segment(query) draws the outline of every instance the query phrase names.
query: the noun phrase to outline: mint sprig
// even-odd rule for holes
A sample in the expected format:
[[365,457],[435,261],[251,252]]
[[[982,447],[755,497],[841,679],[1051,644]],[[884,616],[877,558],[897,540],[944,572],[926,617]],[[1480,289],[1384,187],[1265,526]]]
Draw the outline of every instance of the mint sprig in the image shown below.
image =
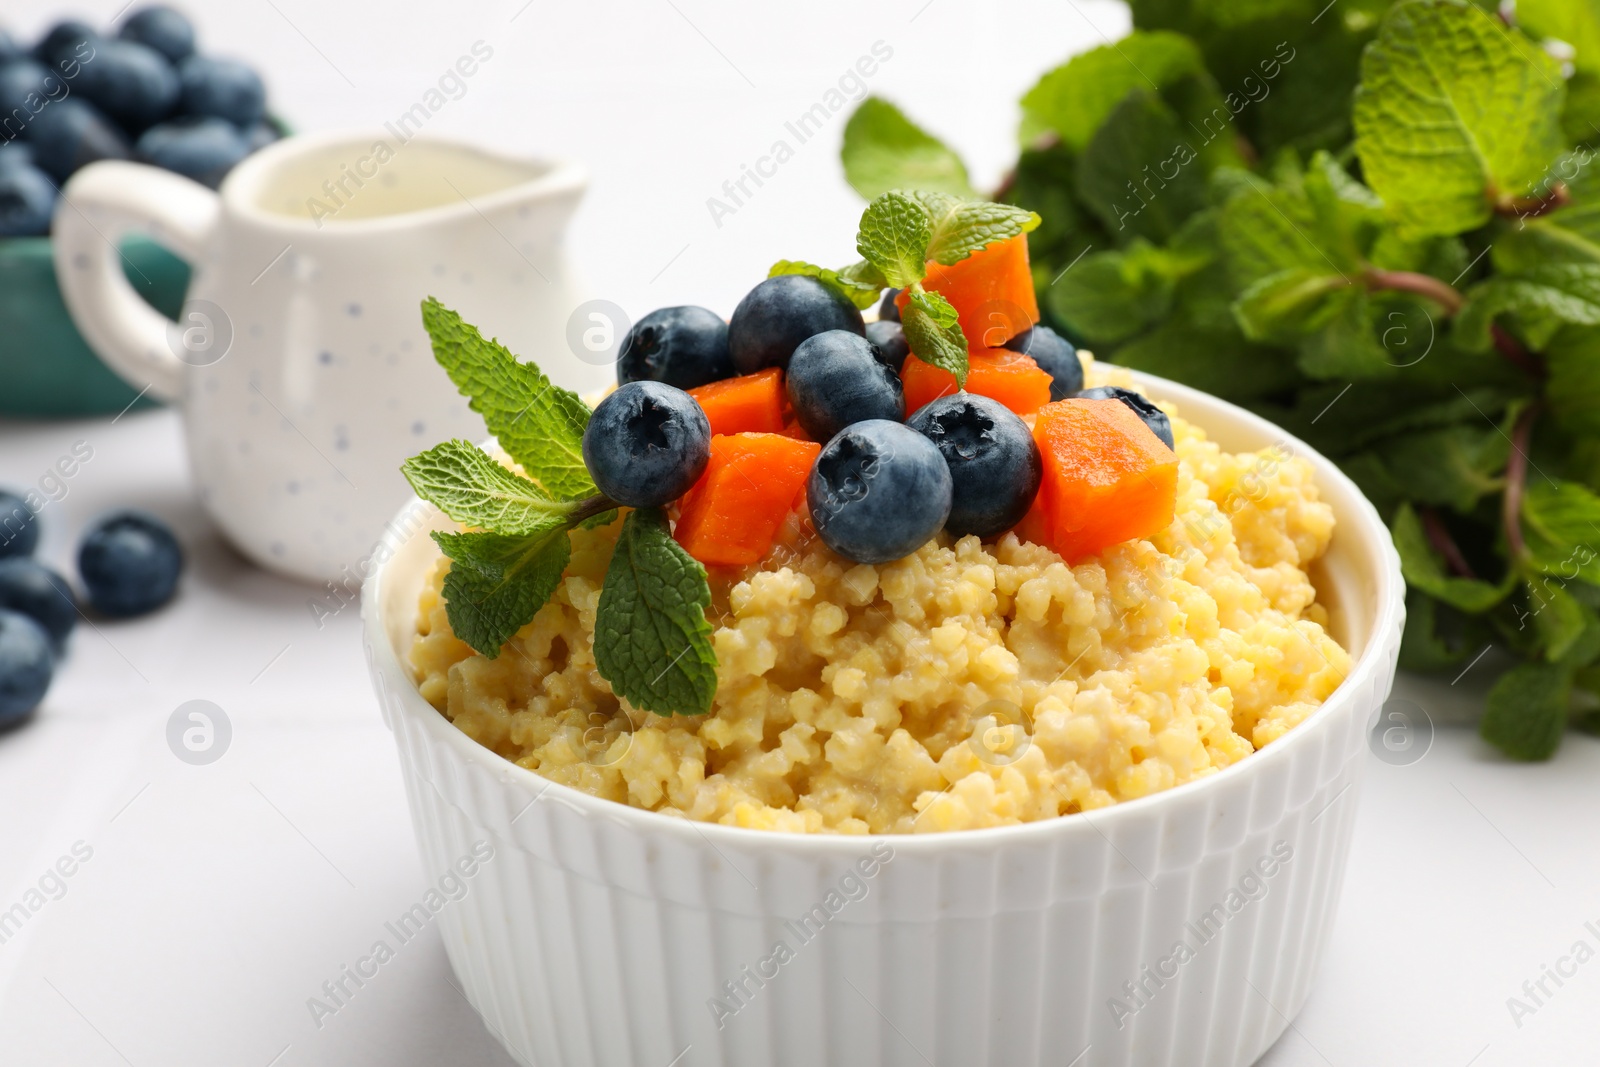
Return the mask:
[[[449,440],[405,461],[402,472],[418,495],[472,530],[431,534],[451,564],[442,585],[447,614],[454,634],[488,659],[495,657],[552,597],[571,558],[570,529],[613,521],[618,504],[598,493],[583,464],[581,445],[590,410],[577,394],[554,385],[534,364],[522,362],[432,297],[423,303],[423,318],[438,361],[528,476],[516,474],[467,441]],[[630,513],[624,523],[597,609],[595,644],[596,666],[616,694],[638,708],[660,714],[705,714],[716,691],[716,661],[705,611],[711,600],[706,571],[673,541],[660,510]]]
[[907,290],[907,303],[902,312],[902,323],[911,352],[923,361],[951,372],[963,388],[968,368],[968,345],[955,309],[942,296],[923,287],[929,261],[951,266],[993,243],[1032,231],[1041,223],[1037,213],[1009,205],[963,198],[940,190],[893,190],[874,198],[861,217],[856,245],[863,261],[835,271],[802,261],[781,260],[772,267],[768,275],[801,274],[816,277],[848,297],[859,308],[871,307],[886,286]]

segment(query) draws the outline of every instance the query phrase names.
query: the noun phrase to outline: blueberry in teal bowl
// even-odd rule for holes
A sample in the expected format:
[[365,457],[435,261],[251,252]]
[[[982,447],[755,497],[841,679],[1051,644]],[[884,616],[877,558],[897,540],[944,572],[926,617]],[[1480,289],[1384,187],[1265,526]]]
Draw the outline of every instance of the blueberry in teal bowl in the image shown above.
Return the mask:
[[[7,118],[0,151],[0,321],[6,324],[8,345],[30,357],[0,362],[0,416],[51,417],[118,413],[131,406],[153,404],[101,363],[76,328],[60,296],[49,235],[59,187],[78,169],[97,160],[133,158],[136,142],[155,131],[138,158],[215,186],[238,160],[288,133],[286,125],[265,112],[260,79],[246,65],[197,55],[193,24],[171,7],[155,4],[131,12],[115,35],[74,19],[58,22],[28,50],[0,29],[0,117]],[[151,306],[173,320],[180,313],[190,273],[187,263],[151,240],[131,236],[119,245],[129,282]],[[186,95],[179,65],[195,62],[190,91]]]

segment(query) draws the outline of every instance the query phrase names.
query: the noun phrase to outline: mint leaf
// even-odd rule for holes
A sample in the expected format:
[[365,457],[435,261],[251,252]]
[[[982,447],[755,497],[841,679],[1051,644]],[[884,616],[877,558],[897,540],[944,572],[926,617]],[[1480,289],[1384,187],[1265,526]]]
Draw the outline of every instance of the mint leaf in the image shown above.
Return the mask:
[[1288,173],[1275,185],[1250,175],[1225,201],[1218,223],[1223,246],[1235,281],[1241,288],[1282,271],[1295,270],[1354,278],[1363,267],[1363,249],[1372,221],[1371,206],[1362,202],[1371,193],[1353,182],[1336,180],[1326,167],[1315,166],[1305,174]]
[[1502,675],[1489,692],[1484,716],[1480,724],[1480,735],[1511,758],[1530,761],[1548,759],[1559,746],[1566,723],[1572,673],[1563,665],[1533,662],[1517,666]]
[[1341,310],[1342,305],[1331,297],[1349,291],[1351,283],[1346,277],[1322,271],[1292,268],[1259,279],[1243,291],[1233,306],[1236,318],[1246,337],[1253,340],[1286,342],[1322,328]]
[[1487,11],[1453,0],[1419,0],[1394,6],[1384,20],[1378,40],[1366,50],[1354,110],[1357,149],[1367,181],[1388,207],[1403,231],[1413,235],[1462,233],[1489,221],[1495,202],[1528,192],[1563,146],[1560,119],[1565,90],[1557,63],[1537,48],[1518,40]]
[[1165,317],[1171,309],[1177,281],[1187,273],[1184,262],[1141,239],[1135,239],[1126,249],[1089,253],[1041,293],[1050,312],[1074,335],[1089,343],[1113,344],[1135,336]]
[[1568,580],[1579,579],[1590,584],[1600,585],[1600,495],[1572,481],[1538,479],[1530,480],[1524,491],[1521,515],[1524,535],[1533,565],[1542,571]]
[[1377,444],[1367,455],[1382,466],[1389,482],[1387,494],[1421,503],[1446,506],[1462,514],[1470,513],[1480,499],[1504,488],[1502,475],[1510,444],[1498,427],[1480,420],[1394,436]]
[[1582,142],[1595,136],[1593,124],[1600,121],[1600,4],[1593,0],[1519,0],[1515,9],[1515,22],[1536,38],[1559,40],[1573,47],[1574,73],[1568,84],[1568,97],[1563,116],[1563,123],[1569,140]]
[[1458,666],[1483,648],[1488,639],[1482,619],[1463,614],[1415,589],[1409,589],[1406,596],[1406,615],[1400,654],[1400,667],[1410,671],[1437,671]]
[[957,311],[938,293],[925,291],[918,285],[911,290],[909,300],[902,312],[902,324],[908,344],[913,354],[924,362],[955,374],[959,388],[964,388],[968,370],[968,344],[959,323]]
[[847,181],[864,199],[873,199],[893,189],[924,189],[949,193],[961,197],[974,197],[965,166],[957,154],[910,120],[894,105],[876,96],[869,96],[859,105],[846,124],[840,153]]
[[1221,327],[1198,324],[1185,313],[1178,313],[1114,352],[1118,364],[1176,380],[1236,402],[1254,401],[1299,383],[1293,364],[1281,351],[1246,342],[1230,319]]
[[525,535],[564,527],[577,508],[576,503],[551,501],[537,485],[509,470],[474,445],[462,440],[451,440],[412,457],[402,465],[402,472],[419,497],[434,504],[453,520],[508,535]]
[[1600,330],[1569,328],[1559,332],[1543,350],[1548,372],[1546,394],[1553,418],[1567,431],[1593,439],[1600,438]]
[[431,297],[422,304],[423,322],[431,339],[435,357],[508,454],[552,498],[571,501],[597,493],[582,459],[581,443],[590,410],[575,393],[552,385],[537,365],[520,362],[498,342],[484,339],[475,327],[464,322],[459,315]]
[[1585,608],[1558,582],[1546,576],[1526,582],[1526,589],[1536,632],[1544,648],[1545,659],[1553,663],[1563,660],[1583,638],[1590,622],[1590,617]]
[[1043,75],[1021,100],[1023,117],[1018,136],[1024,145],[1034,143],[1042,134],[1054,133],[1070,148],[1081,151],[1131,90],[1175,86],[1190,78],[1210,80],[1198,49],[1190,40],[1176,33],[1137,31],[1122,40],[1086,51]]
[[452,563],[442,586],[448,617],[454,634],[488,659],[497,658],[503,646],[543,607],[558,585],[570,557],[570,542],[564,531],[559,529],[528,537],[478,532],[457,533],[433,532],[432,537]]
[[884,286],[882,275],[872,264],[864,262],[836,271],[803,261],[780,260],[769,269],[768,277],[795,274],[817,278],[846,297],[859,309],[865,310],[877,302]]
[[1122,99],[1086,146],[1078,163],[1077,191],[1083,202],[1099,219],[1115,240],[1122,244],[1137,236],[1162,243],[1174,235],[1188,217],[1206,205],[1206,174],[1189,142],[1197,138],[1182,126],[1178,115],[1154,93],[1135,88]]
[[1425,357],[1435,340],[1435,326],[1425,310],[1414,302],[1378,301],[1361,288],[1351,286],[1333,295],[1324,307],[1316,309],[1318,327],[1298,342],[1297,365],[1307,377],[1320,380],[1365,381],[1392,379]]
[[1500,602],[1510,592],[1515,575],[1508,574],[1506,583],[1496,586],[1484,581],[1447,575],[1442,563],[1434,556],[1419,518],[1409,504],[1402,504],[1392,520],[1391,531],[1401,562],[1403,575],[1409,585],[1465,612],[1482,613]]
[[1465,349],[1481,351],[1488,348],[1492,340],[1490,327],[1499,316],[1513,313],[1525,327],[1532,324],[1547,341],[1561,322],[1587,326],[1600,325],[1600,263],[1563,263],[1530,267],[1519,274],[1495,276],[1469,290],[1466,304],[1456,318],[1458,341]]
[[636,707],[659,714],[706,714],[710,709],[717,688],[716,657],[709,640],[712,629],[704,614],[711,600],[705,569],[670,536],[665,515],[660,509],[639,509],[627,515],[602,587],[596,618],[594,651],[597,668],[616,694]]
[[917,199],[903,192],[893,191],[874,199],[862,215],[858,231],[857,248],[862,257],[878,269],[889,285],[903,289],[921,280],[926,272],[927,249],[932,235],[927,211]]
[[952,265],[991,244],[1033,231],[1040,223],[1040,216],[1030,211],[1007,204],[986,201],[960,200],[940,194],[928,195],[919,191],[913,195],[927,207],[930,218],[930,236],[925,257],[943,265]]

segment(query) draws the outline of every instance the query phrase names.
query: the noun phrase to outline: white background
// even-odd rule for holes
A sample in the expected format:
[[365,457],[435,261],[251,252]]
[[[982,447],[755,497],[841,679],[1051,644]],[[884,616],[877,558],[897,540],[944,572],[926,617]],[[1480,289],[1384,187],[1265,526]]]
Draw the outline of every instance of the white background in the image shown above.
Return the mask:
[[[28,487],[78,439],[95,449],[65,498],[44,510],[42,557],[70,574],[72,543],[88,518],[114,504],[138,504],[168,517],[189,549],[189,568],[177,603],[145,620],[80,628],[48,701],[30,726],[0,737],[0,909],[9,906],[78,840],[94,854],[17,938],[0,947],[0,1065],[496,1065],[510,1063],[461,999],[433,930],[407,946],[336,1016],[315,1027],[305,1002],[425,891],[390,742],[367,686],[353,607],[318,628],[306,603],[313,590],[255,571],[211,533],[191,494],[175,417],[159,412],[77,423],[0,424],[0,486]],[[1118,3],[990,4],[953,0],[755,5],[685,0],[457,3],[238,0],[197,10],[204,47],[251,60],[267,74],[274,108],[300,130],[376,125],[405,111],[478,39],[495,54],[429,129],[478,137],[511,151],[571,157],[589,164],[594,184],[571,232],[572,251],[598,290],[637,315],[662,304],[701,303],[725,313],[775,258],[846,262],[860,203],[840,179],[836,153],[843,113],[719,228],[705,206],[879,39],[895,50],[870,83],[962,150],[980,187],[993,185],[1012,156],[1017,97],[1045,68],[1126,28]],[[1428,755],[1412,767],[1370,766],[1340,915],[1309,1005],[1263,1064],[1273,1067],[1572,1065],[1595,1063],[1600,960],[1592,960],[1518,1027],[1505,1002],[1581,938],[1600,948],[1584,921],[1600,922],[1600,742],[1572,735],[1550,765],[1516,766],[1499,759],[1466,728],[1441,728]],[[214,700],[232,720],[233,742],[221,762],[193,768],[167,751],[165,721],[180,702]],[[1493,655],[1453,686],[1401,684],[1440,723],[1475,707]],[[3,22],[24,38],[47,21],[36,0],[3,0]],[[121,6],[97,1],[75,9],[102,24]]]

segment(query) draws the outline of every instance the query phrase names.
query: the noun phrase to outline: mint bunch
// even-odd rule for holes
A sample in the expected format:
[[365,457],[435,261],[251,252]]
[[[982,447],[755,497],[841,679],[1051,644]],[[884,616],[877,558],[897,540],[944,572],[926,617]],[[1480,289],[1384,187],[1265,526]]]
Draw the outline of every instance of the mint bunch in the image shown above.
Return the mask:
[[[431,297],[422,304],[423,319],[438,361],[524,474],[514,473],[468,441],[449,440],[407,460],[401,470],[417,494],[472,531],[431,535],[452,564],[442,587],[448,616],[454,634],[491,660],[552,596],[571,557],[570,529],[615,521],[618,505],[598,492],[582,460],[582,441],[590,410],[576,394],[553,385],[535,365],[523,362]],[[673,540],[661,509],[631,510],[624,521],[598,604],[594,650],[597,668],[616,694],[641,709],[663,714],[705,714],[716,690],[716,662],[705,612],[711,598],[705,569]]]
[[[768,275],[801,274],[812,276],[839,290],[860,308],[871,307],[886,286],[908,291],[908,302],[902,314],[902,323],[911,353],[923,361],[951,372],[964,388],[968,368],[967,345],[955,308],[940,295],[923,287],[929,260],[948,266],[965,259],[987,245],[1035,230],[1041,222],[1038,214],[1016,206],[962,197],[941,191],[892,189],[875,196],[861,217],[856,246],[863,261],[836,271],[800,261],[779,260]],[[905,176],[909,179],[926,178],[914,161]],[[891,158],[885,150],[877,150],[880,160]]]
[[[1302,0],[1131,0],[1134,32],[1045,73],[1021,99],[1020,157],[993,199],[1038,213],[1045,220],[1029,240],[1041,308],[1049,325],[1103,358],[1189,383],[1264,414],[1340,463],[1386,515],[1410,586],[1402,665],[1461,674],[1491,645],[1521,660],[1491,687],[1481,732],[1514,758],[1548,758],[1568,725],[1600,733],[1600,494],[1600,4],[1528,0],[1494,9],[1456,0],[1348,0],[1328,7]],[[842,155],[846,177],[867,198],[927,175],[954,185],[968,181],[960,156],[884,100],[868,99],[848,121]]]

